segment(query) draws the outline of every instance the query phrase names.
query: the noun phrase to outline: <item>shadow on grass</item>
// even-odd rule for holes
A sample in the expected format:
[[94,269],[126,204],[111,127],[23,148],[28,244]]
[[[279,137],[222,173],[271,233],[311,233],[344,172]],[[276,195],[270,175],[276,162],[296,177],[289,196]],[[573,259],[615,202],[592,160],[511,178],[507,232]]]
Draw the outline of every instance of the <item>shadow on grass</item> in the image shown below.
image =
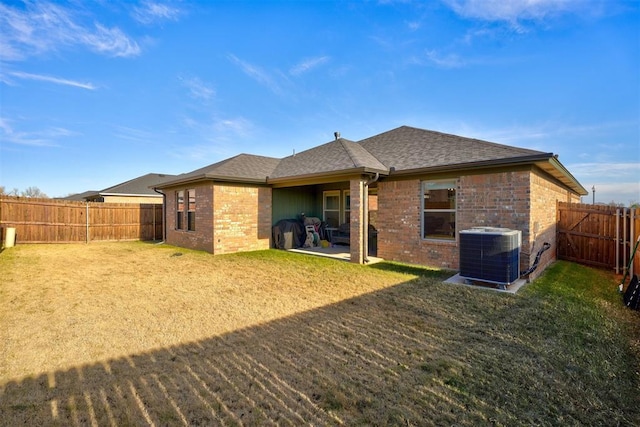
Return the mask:
[[[250,425],[276,424],[349,425],[486,425],[488,420],[501,425],[622,423],[639,413],[637,409],[615,406],[622,391],[612,386],[613,401],[599,395],[599,408],[579,406],[574,402],[589,402],[592,396],[576,385],[580,380],[571,376],[579,369],[588,370],[588,360],[570,371],[541,360],[528,340],[507,334],[505,318],[511,323],[527,323],[528,313],[520,318],[523,299],[443,285],[435,281],[414,281],[222,336],[41,375],[0,385],[0,420],[7,425]],[[385,263],[379,267],[423,276],[440,272]],[[552,378],[537,379],[541,363]],[[568,405],[567,396],[574,396]]]
[[369,268],[398,273],[430,278],[439,279],[447,278],[453,275],[454,271],[445,270],[413,265],[404,264],[386,261],[383,261],[369,266]]

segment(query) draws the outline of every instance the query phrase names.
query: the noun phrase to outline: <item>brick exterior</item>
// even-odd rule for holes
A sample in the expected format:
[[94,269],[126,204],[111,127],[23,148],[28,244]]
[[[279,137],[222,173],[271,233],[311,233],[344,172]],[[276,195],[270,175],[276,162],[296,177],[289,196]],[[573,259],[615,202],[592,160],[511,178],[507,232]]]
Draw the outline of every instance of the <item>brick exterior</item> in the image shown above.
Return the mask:
[[389,260],[453,269],[457,268],[457,260],[458,256],[456,243],[447,241],[424,240],[421,236],[421,179],[400,181],[383,181],[378,183],[378,210],[377,219],[378,239],[377,244],[379,257]]
[[522,257],[528,253],[530,261],[529,265],[533,264],[537,253],[545,242],[551,243],[551,248],[543,253],[537,269],[529,278],[533,279],[540,275],[548,265],[555,261],[557,252],[556,241],[557,232],[556,228],[557,220],[557,201],[578,203],[581,196],[573,194],[558,184],[548,180],[539,171],[534,171],[531,175],[531,203],[530,238],[525,242],[523,238]]
[[365,193],[365,181],[361,179],[355,179],[350,181],[351,210],[350,213],[350,254],[351,262],[362,264],[366,256],[365,251],[366,251],[363,239],[363,225],[365,217],[365,205],[364,201]]
[[213,240],[214,254],[221,254],[266,249],[270,248],[272,209],[272,195],[271,188],[236,185],[215,185],[214,189]]
[[[205,185],[193,186],[182,188],[175,188],[165,191],[167,207],[166,212],[166,243],[173,245],[193,249],[206,251],[212,253],[213,251],[213,186],[209,184]],[[176,192],[179,190],[185,190],[185,194],[187,189],[195,189],[196,204],[195,223],[195,231],[176,230]]]
[[[202,186],[169,189],[165,191],[167,202],[166,221],[167,235],[165,241],[169,244],[219,254],[265,249],[270,248],[272,205],[271,188],[224,184],[207,184]],[[195,231],[176,230],[176,191],[195,187],[196,202]]]
[[[549,242],[553,247],[545,252],[539,267],[531,277],[537,276],[555,257],[556,200],[577,200],[580,196],[574,196],[539,172],[528,169],[513,170],[462,176],[457,178],[457,208],[456,231],[478,226],[503,227],[522,231],[521,271],[526,270],[533,263],[537,252],[544,242]],[[378,184],[378,255],[385,259],[444,268],[459,269],[459,249],[457,241],[424,240],[421,235],[421,203],[422,179],[398,181],[383,181]]]

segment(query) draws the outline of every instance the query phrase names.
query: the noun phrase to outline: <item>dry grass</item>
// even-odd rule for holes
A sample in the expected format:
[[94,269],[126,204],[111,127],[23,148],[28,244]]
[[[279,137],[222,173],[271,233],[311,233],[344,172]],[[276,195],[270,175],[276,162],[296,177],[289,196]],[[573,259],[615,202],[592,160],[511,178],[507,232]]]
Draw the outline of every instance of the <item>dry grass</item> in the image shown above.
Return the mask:
[[[0,253],[0,339],[3,344],[0,369],[0,424],[81,425],[254,425],[258,424],[467,425],[489,424],[508,425],[632,425],[640,416],[638,352],[632,346],[639,337],[639,316],[619,306],[605,290],[616,285],[611,275],[560,262],[538,282],[515,296],[442,284],[443,273],[386,263],[370,267],[274,251],[216,257],[179,248],[139,243],[112,243],[108,244],[20,246]],[[573,280],[581,280],[581,286],[566,285]]]

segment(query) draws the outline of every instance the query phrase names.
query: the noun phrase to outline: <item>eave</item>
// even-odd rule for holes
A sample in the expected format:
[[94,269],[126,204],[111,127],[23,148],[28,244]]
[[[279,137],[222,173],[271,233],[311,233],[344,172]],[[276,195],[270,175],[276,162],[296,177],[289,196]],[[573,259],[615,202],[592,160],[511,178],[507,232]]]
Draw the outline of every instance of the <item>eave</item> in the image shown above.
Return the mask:
[[391,168],[390,177],[396,177],[445,172],[457,172],[486,169],[499,167],[512,166],[535,165],[545,172],[552,176],[562,184],[575,193],[582,196],[589,194],[572,174],[558,161],[556,156],[552,153],[542,153],[529,156],[525,156],[513,158],[507,158],[457,164],[436,166],[423,168],[404,170],[398,171]]
[[332,171],[322,172],[285,177],[273,178],[267,177],[267,184],[277,187],[295,186],[337,182],[348,180],[356,176],[376,174],[385,175],[389,175],[389,170],[385,170],[366,167],[361,167]]
[[233,177],[210,174],[201,174],[201,175],[185,177],[181,179],[174,180],[150,187],[160,189],[181,186],[188,184],[195,184],[205,182],[223,182],[232,183],[255,184],[266,184],[266,179],[262,179],[239,177]]

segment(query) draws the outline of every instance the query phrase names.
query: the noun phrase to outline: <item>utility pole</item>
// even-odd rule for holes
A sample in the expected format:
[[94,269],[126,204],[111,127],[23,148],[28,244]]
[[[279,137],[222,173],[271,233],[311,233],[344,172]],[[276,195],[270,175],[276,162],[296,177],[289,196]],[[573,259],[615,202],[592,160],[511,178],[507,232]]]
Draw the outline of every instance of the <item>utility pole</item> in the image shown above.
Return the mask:
[[595,194],[596,190],[595,186],[592,186],[592,204],[596,205],[595,204]]

